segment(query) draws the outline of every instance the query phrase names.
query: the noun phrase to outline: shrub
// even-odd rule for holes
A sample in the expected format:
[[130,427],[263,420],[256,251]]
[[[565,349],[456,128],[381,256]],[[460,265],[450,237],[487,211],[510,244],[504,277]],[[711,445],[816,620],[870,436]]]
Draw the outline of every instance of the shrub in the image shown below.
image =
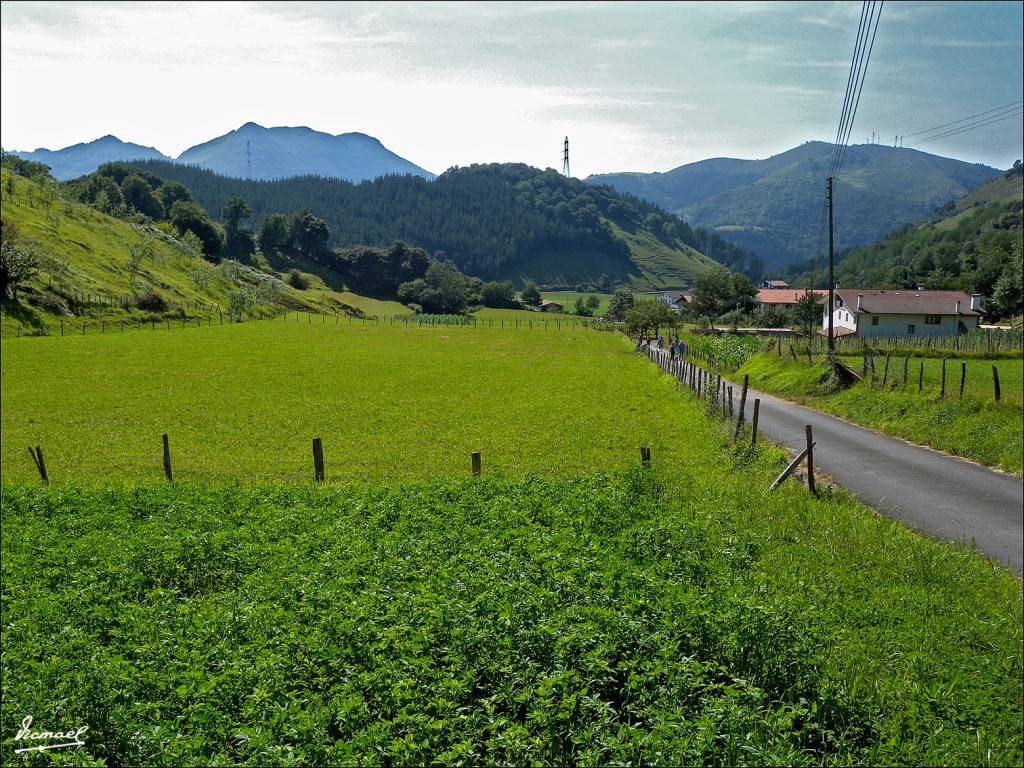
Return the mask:
[[299,269],[294,268],[289,271],[287,281],[290,286],[298,290],[307,290],[309,287],[309,280]]
[[166,311],[168,305],[166,299],[156,290],[151,288],[138,295],[135,300],[135,305],[138,309],[153,312],[162,312]]

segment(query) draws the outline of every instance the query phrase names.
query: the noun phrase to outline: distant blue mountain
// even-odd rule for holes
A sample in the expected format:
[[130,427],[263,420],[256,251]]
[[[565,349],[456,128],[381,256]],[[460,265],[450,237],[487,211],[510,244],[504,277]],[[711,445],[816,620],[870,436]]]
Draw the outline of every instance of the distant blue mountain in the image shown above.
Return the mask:
[[172,160],[154,148],[124,142],[110,134],[91,142],[78,144],[56,151],[40,148],[30,152],[24,151],[13,151],[9,153],[24,159],[45,164],[50,167],[52,176],[62,182],[90,174],[105,162],[143,159]]
[[280,127],[268,128],[249,122],[237,130],[187,150],[177,158],[177,162],[193,165],[230,177],[270,180],[312,175],[358,182],[388,175],[418,175],[432,180],[436,176],[388,150],[375,138],[359,133],[332,135],[303,127]]
[[419,175],[431,180],[436,176],[389,151],[375,138],[359,133],[332,135],[303,127],[285,127],[265,128],[250,121],[237,130],[186,150],[175,160],[152,148],[123,142],[113,136],[59,150],[11,151],[19,157],[48,165],[55,179],[68,180],[87,175],[106,162],[142,159],[152,159],[183,163],[209,170],[228,177],[261,180],[285,179],[297,176],[312,175],[358,182],[388,175]]

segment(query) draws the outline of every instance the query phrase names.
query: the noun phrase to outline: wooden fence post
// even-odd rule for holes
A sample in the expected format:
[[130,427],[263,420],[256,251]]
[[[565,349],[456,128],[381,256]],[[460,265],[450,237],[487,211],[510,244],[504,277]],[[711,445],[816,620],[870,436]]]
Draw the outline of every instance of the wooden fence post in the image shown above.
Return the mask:
[[752,421],[752,428],[751,445],[752,447],[756,446],[758,422],[760,398],[755,398],[753,406]]
[[920,363],[919,372],[919,376],[918,391],[921,392],[923,388],[923,372],[924,364],[923,359]]
[[994,388],[995,401],[998,402],[1000,401],[1000,386],[997,367],[993,364],[992,368]]
[[942,358],[941,365],[941,378],[940,393],[940,397],[945,397],[946,367],[946,358]]
[[166,478],[168,482],[172,482],[172,474],[168,434],[164,433],[162,436],[163,448],[163,465]]
[[882,381],[881,388],[885,389],[887,383],[890,361],[890,353],[887,352],[886,355],[885,364]]
[[37,446],[34,450],[31,446],[28,449],[33,458],[41,477],[41,479],[44,484],[48,484],[48,477],[41,447]]
[[646,446],[641,446],[640,450],[641,458],[641,463],[643,467],[649,467],[651,462],[651,452],[650,447]]
[[472,476],[481,476],[481,452],[477,451],[471,452],[471,458]]
[[961,361],[961,379],[959,389],[959,397],[962,398],[964,390],[966,374],[966,362]]
[[816,495],[816,490],[814,477],[813,458],[813,447],[814,443],[812,439],[812,425],[805,425],[807,460],[808,487],[812,495]]
[[315,478],[316,482],[322,482],[324,479],[324,463],[321,438],[317,437],[312,440],[312,447],[314,460]]

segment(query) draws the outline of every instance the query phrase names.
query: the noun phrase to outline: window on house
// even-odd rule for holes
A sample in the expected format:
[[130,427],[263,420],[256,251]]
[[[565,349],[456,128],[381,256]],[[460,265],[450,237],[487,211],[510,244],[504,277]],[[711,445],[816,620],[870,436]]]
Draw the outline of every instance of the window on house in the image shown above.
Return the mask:
[[879,323],[879,317],[877,316],[872,316],[871,321],[871,325],[876,327]]
[[924,320],[925,324],[941,324],[941,315],[926,315]]
[[908,327],[908,334],[914,334],[915,332],[915,324],[909,324]]

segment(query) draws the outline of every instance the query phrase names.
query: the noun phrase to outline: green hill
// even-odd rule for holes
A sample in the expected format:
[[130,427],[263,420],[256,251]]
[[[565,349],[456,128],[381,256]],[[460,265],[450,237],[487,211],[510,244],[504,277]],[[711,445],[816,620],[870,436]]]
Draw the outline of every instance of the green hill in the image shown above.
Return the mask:
[[[617,174],[590,177],[589,182],[608,184],[621,191],[634,194],[670,210],[696,227],[706,228],[741,248],[757,254],[769,270],[813,257],[820,247],[827,176],[833,153],[832,143],[810,142],[765,160],[712,159],[690,164],[662,174]],[[998,174],[999,170],[907,149],[873,145],[848,146],[841,172],[834,182],[835,242],[838,249],[875,242],[893,230],[930,216],[936,208],[956,199]]]
[[62,320],[75,327],[116,323],[121,320],[136,322],[167,318],[218,318],[230,310],[232,295],[242,291],[256,298],[250,309],[257,314],[292,310],[322,312],[378,313],[385,306],[390,314],[404,314],[410,311],[396,302],[385,304],[346,293],[331,291],[314,274],[304,274],[310,288],[297,291],[286,282],[286,275],[227,260],[215,266],[170,232],[166,225],[156,225],[140,215],[128,220],[109,216],[62,196],[60,185],[48,182],[42,184],[2,169],[4,240],[15,239],[40,256],[36,273],[18,286],[18,302],[3,300],[2,331],[5,336],[40,328],[41,324],[56,328]]
[[[1019,165],[941,207],[932,216],[894,231],[875,243],[847,249],[836,254],[834,273],[839,285],[878,289],[923,287],[932,290],[961,290],[982,295],[984,308],[995,318],[1010,319],[1024,311],[1024,290],[1021,277],[1024,246],[1024,178]],[[812,259],[769,273],[796,286],[827,287],[827,273],[822,260]]]
[[233,179],[181,164],[142,160],[131,165],[169,181],[183,184],[214,218],[232,196],[244,199],[253,212],[247,223],[257,231],[270,216],[305,210],[322,220],[329,230],[328,246],[341,249],[359,246],[385,247],[398,240],[451,260],[463,273],[486,280],[511,280],[519,286],[528,281],[553,289],[582,286],[586,290],[628,285],[640,291],[690,284],[697,275],[721,265],[759,280],[763,264],[754,256],[707,231],[694,228],[654,204],[614,190],[520,164],[495,164],[453,168],[431,181],[415,176],[392,176],[358,184],[320,177],[301,177],[271,182]]

